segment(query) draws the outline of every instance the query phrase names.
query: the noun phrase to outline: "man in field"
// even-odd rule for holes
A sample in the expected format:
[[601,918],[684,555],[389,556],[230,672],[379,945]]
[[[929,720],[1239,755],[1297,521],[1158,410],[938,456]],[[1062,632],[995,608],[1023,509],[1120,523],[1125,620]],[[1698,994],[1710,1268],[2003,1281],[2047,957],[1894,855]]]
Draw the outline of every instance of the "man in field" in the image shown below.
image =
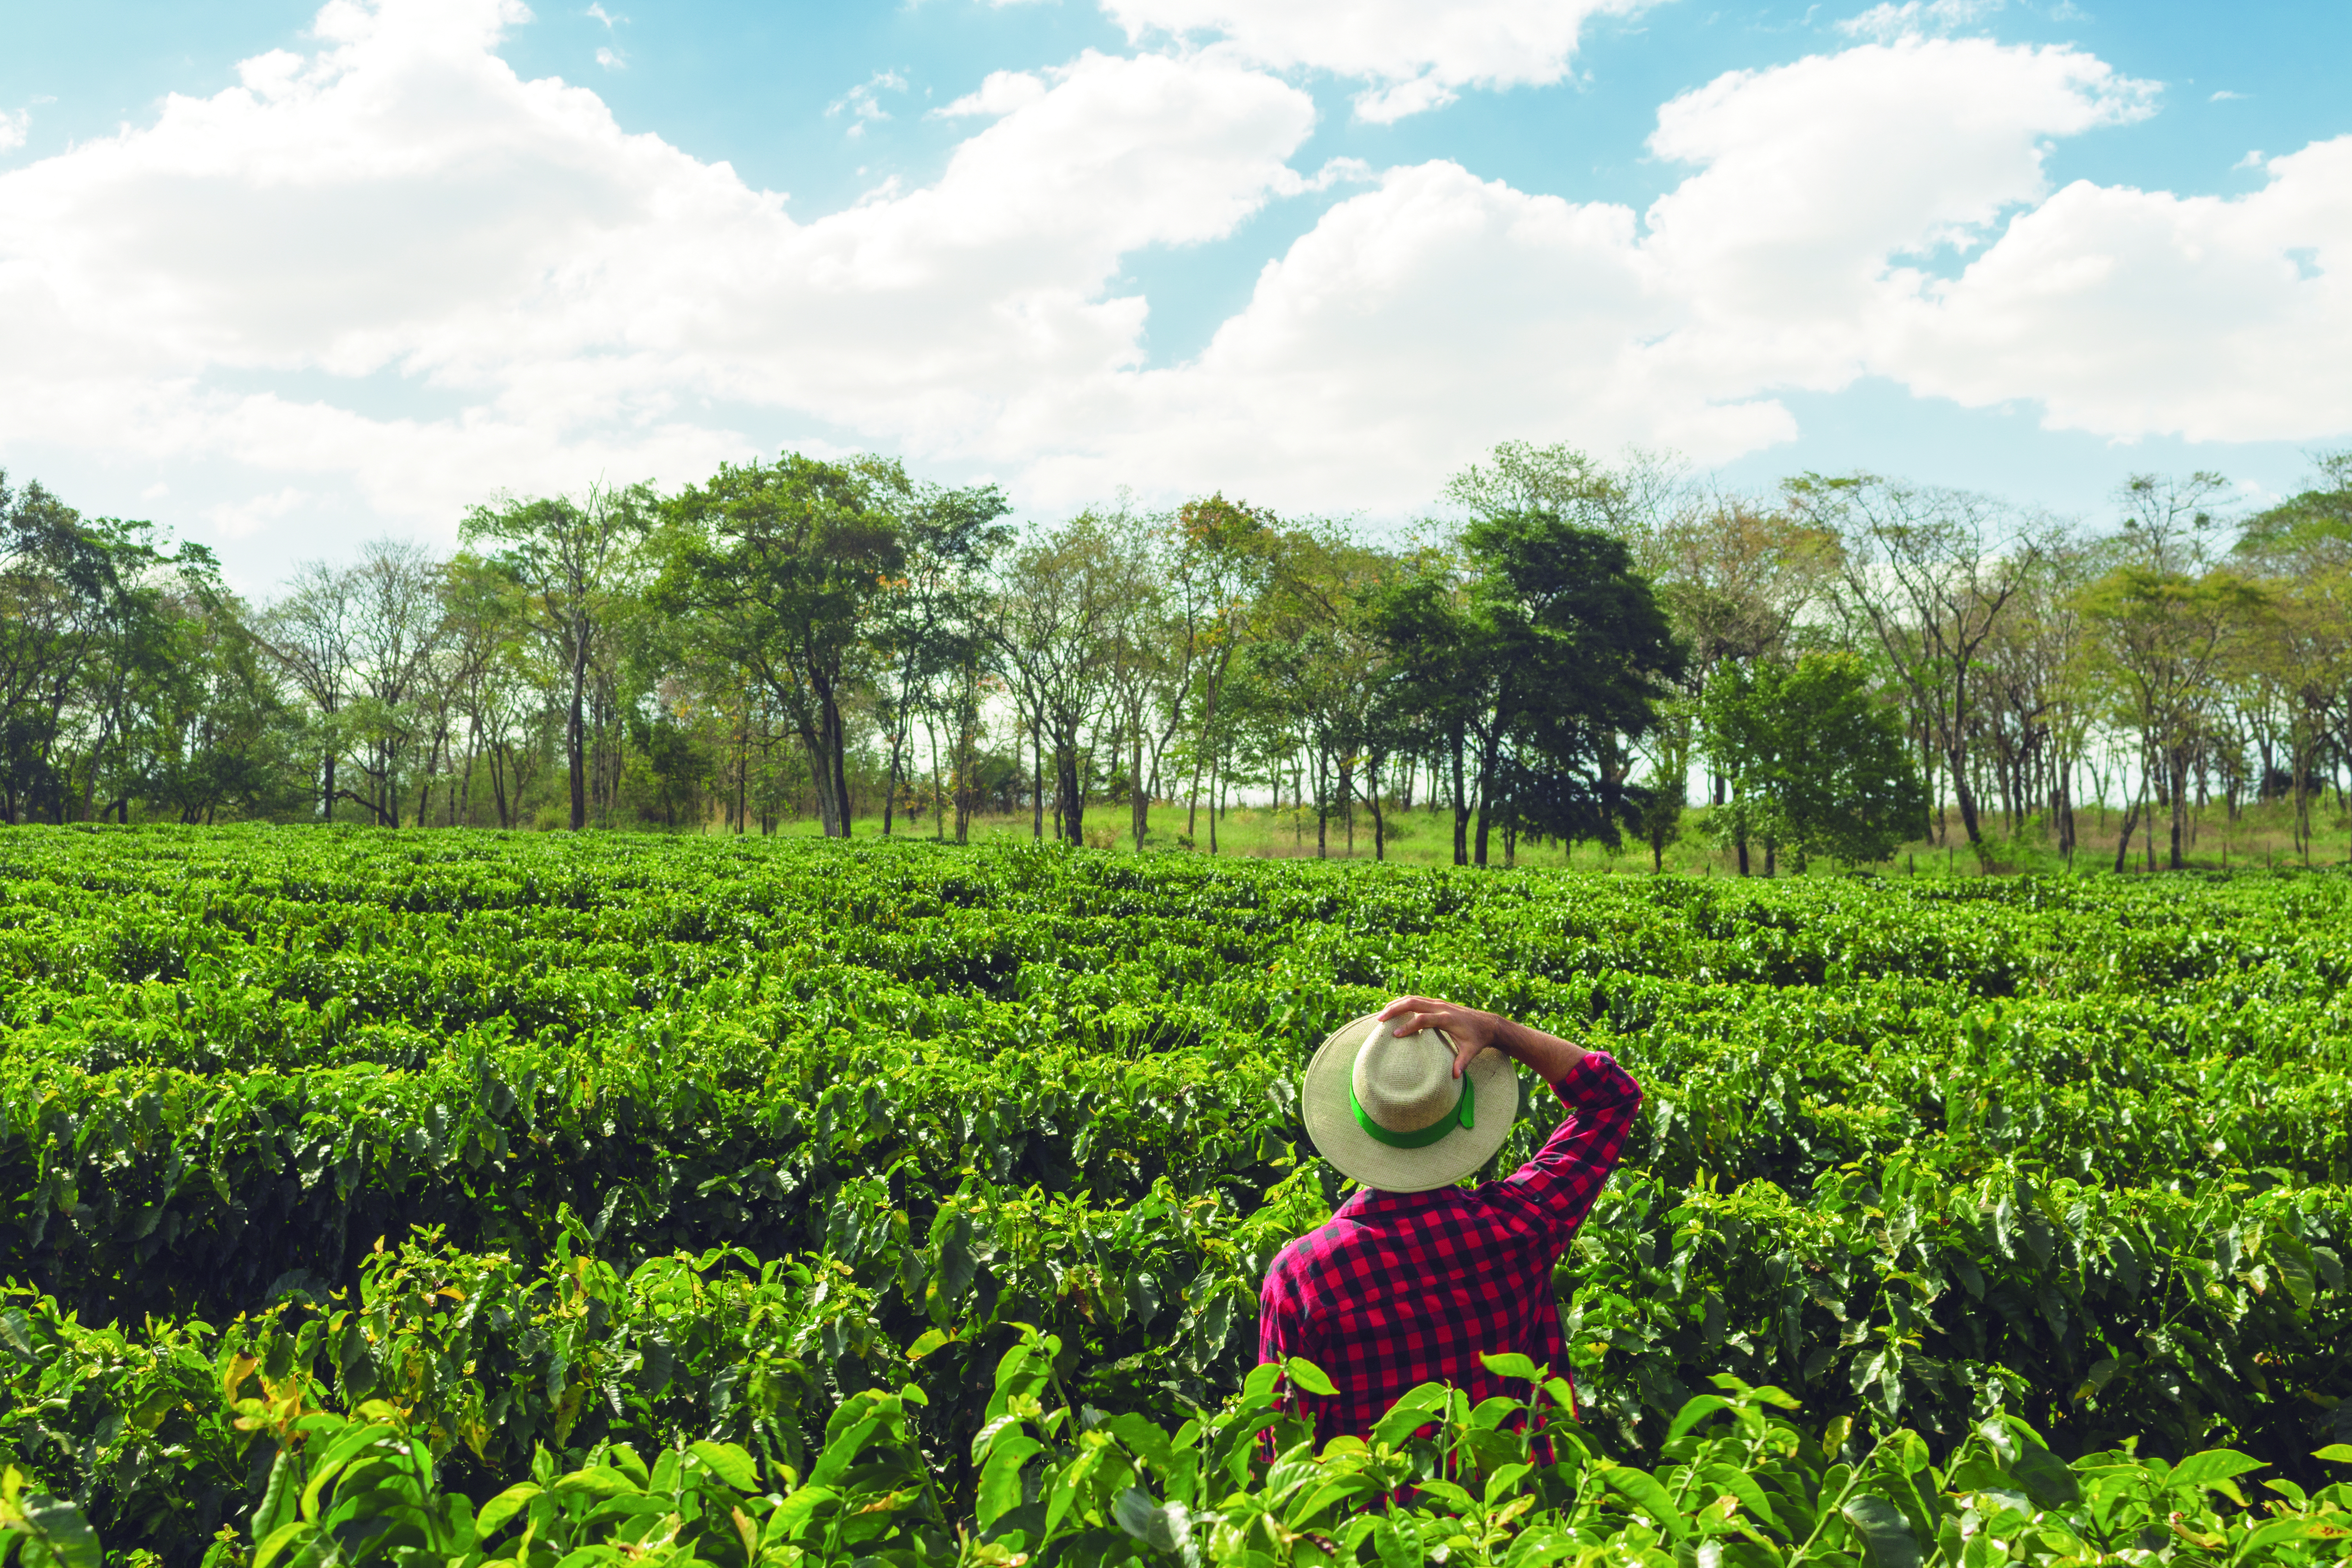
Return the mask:
[[[1261,1291],[1260,1362],[1303,1355],[1330,1374],[1337,1397],[1297,1396],[1323,1443],[1339,1435],[1364,1436],[1396,1397],[1422,1382],[1450,1382],[1475,1402],[1498,1393],[1525,1398],[1525,1384],[1507,1389],[1479,1363],[1481,1354],[1519,1352],[1564,1376],[1568,1355],[1551,1285],[1551,1270],[1616,1164],[1642,1098],[1639,1087],[1612,1058],[1497,1016],[1433,999],[1408,995],[1334,1032],[1320,1047],[1303,1079],[1303,1116],[1318,1152],[1362,1185],[1326,1224],[1286,1247],[1272,1265]],[[1468,1188],[1456,1184],[1497,1152],[1518,1108],[1514,1060],[1539,1076],[1563,1100],[1568,1114],[1536,1155],[1507,1178]]]

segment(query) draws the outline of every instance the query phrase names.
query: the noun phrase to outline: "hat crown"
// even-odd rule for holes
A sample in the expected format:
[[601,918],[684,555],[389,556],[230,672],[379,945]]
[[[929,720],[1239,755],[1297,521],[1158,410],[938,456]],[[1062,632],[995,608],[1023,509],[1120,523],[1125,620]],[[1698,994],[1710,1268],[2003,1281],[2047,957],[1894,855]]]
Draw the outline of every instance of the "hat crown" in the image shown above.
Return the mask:
[[1352,1069],[1352,1085],[1358,1105],[1372,1121],[1390,1131],[1407,1133],[1423,1131],[1456,1111],[1463,1086],[1451,1073],[1454,1052],[1439,1032],[1430,1028],[1404,1037],[1393,1035],[1391,1022],[1377,1025],[1357,1051]]

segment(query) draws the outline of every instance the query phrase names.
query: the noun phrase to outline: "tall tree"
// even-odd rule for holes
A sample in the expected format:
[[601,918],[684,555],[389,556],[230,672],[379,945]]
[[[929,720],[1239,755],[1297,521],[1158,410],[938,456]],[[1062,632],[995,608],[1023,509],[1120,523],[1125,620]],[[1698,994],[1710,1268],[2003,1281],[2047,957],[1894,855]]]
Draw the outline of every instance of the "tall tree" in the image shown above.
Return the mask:
[[1969,762],[1979,655],[2016,594],[2037,549],[2023,520],[1997,501],[1965,491],[1916,486],[1864,474],[1833,479],[1808,473],[1785,485],[1787,502],[1801,515],[1840,538],[1842,575],[1849,609],[1874,636],[1946,766],[1965,833],[1981,859],[1986,854]]
[[[1642,805],[1643,792],[1629,784],[1625,747],[1645,734],[1685,658],[1647,583],[1633,572],[1626,546],[1614,537],[1540,510],[1479,520],[1465,530],[1460,567],[1418,570],[1377,596],[1372,622],[1397,664],[1406,698],[1440,741],[1454,776],[1455,863],[1487,864],[1488,834],[1499,816],[1516,828],[1564,839],[1596,837],[1613,842]],[[1467,839],[1475,817],[1475,850]]]
[[1881,861],[1900,844],[1927,831],[1926,793],[1896,716],[1874,696],[1862,658],[1843,652],[1802,655],[1792,667],[1770,660],[1726,663],[1708,688],[1706,701],[1707,731],[1716,764],[1730,782],[1731,798],[1723,809],[1744,876],[1749,871],[1748,842],[1759,837],[1766,847],[1765,875],[1773,875],[1777,850],[1785,843],[1796,851],[1801,868],[1810,853],[1859,862]]
[[1227,740],[1223,704],[1235,654],[1249,637],[1253,610],[1268,579],[1267,542],[1276,524],[1273,512],[1241,501],[1228,501],[1220,491],[1180,508],[1177,521],[1182,576],[1194,597],[1198,619],[1192,622],[1190,663],[1196,683],[1191,750],[1192,769],[1185,838],[1195,837],[1204,768],[1210,798],[1209,848],[1214,854],[1218,847],[1218,799]]
[[312,561],[298,567],[288,590],[257,620],[257,640],[310,705],[308,745],[318,763],[320,819],[331,823],[338,796],[337,765],[343,745],[341,711],[352,683],[354,657],[354,607],[352,583],[345,572]]
[[1136,563],[1114,527],[1091,512],[1083,512],[1066,524],[1034,537],[1014,552],[1000,583],[996,634],[1000,657],[1029,697],[1034,721],[1052,748],[1055,837],[1072,844],[1084,843],[1083,817],[1091,762],[1085,741],[1109,693],[1113,637],[1123,610],[1138,591]]
[[461,537],[469,543],[495,545],[491,556],[520,585],[530,623],[547,644],[567,683],[565,704],[565,748],[570,792],[570,827],[578,832],[587,822],[585,700],[599,635],[615,580],[652,520],[656,497],[645,484],[618,489],[593,485],[582,502],[564,497],[502,500],[470,511],[461,525]]
[[2318,763],[2331,740],[2340,752],[2352,755],[2352,451],[2314,455],[2318,473],[2306,489],[2250,520],[2232,554],[2253,572],[2265,593],[2261,623],[2241,656],[2263,700],[2278,714],[2284,768],[2265,744],[2261,788],[2268,794],[2273,776],[2284,773],[2284,791],[2292,800],[2294,844],[2307,862],[2312,846],[2311,805],[2317,791]]
[[659,572],[650,595],[657,610],[690,620],[690,635],[711,655],[751,671],[787,718],[807,754],[823,831],[830,837],[850,835],[845,698],[866,654],[886,585],[905,571],[905,553],[892,520],[869,509],[857,477],[840,466],[787,452],[773,464],[724,465],[709,481],[688,489],[664,505]]
[[2116,716],[2140,738],[2144,776],[2154,781],[2169,813],[2169,866],[2184,868],[2189,771],[2210,735],[2210,720],[2237,641],[2264,608],[2260,586],[2235,570],[2215,563],[2226,524],[2212,504],[2226,489],[2221,475],[2201,472],[2184,479],[2135,475],[2117,493],[2124,526],[2110,546],[2116,565],[2083,593],[2084,612],[2097,633],[2094,658],[2105,677]]
[[446,623],[442,563],[413,542],[376,541],[364,545],[360,560],[346,573],[351,607],[352,695],[345,706],[347,757],[370,783],[367,795],[346,789],[341,797],[369,809],[382,826],[399,827],[402,818],[400,795],[416,743],[431,724],[430,704]]
[[914,725],[939,706],[936,684],[970,663],[981,631],[984,568],[1010,539],[1010,531],[998,521],[1012,510],[1000,489],[992,485],[955,489],[912,483],[897,462],[868,459],[861,473],[869,509],[894,517],[904,558],[903,573],[890,579],[877,603],[875,631],[877,705],[887,750],[883,832],[890,835]]

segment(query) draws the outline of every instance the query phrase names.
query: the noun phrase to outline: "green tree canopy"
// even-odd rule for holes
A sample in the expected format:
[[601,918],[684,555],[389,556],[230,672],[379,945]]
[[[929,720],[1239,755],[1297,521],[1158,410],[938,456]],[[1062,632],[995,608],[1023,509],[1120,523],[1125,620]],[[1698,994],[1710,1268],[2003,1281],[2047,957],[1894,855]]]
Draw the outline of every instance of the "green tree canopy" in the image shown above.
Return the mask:
[[[1654,705],[1681,669],[1684,656],[1646,581],[1633,571],[1626,544],[1611,535],[1570,522],[1555,510],[1523,510],[1487,516],[1464,530],[1459,564],[1433,563],[1377,592],[1370,619],[1400,668],[1402,693],[1453,769],[1456,863],[1486,863],[1490,830],[1614,841],[1639,813],[1644,793],[1630,783],[1631,744],[1654,722]],[[1466,840],[1475,817],[1475,851]]]
[[810,760],[821,824],[827,837],[846,837],[849,830],[845,687],[871,634],[877,599],[906,569],[898,531],[887,512],[870,506],[857,477],[843,467],[788,452],[772,464],[726,465],[711,479],[666,503],[660,571],[651,594],[656,609],[692,620],[692,634],[716,656],[742,665],[765,685],[801,737]]
[[1783,844],[1798,852],[1864,862],[1885,859],[1899,844],[1925,834],[1927,825],[1927,793],[1895,711],[1873,696],[1864,661],[1850,653],[1806,654],[1792,667],[1766,662],[1725,664],[1706,690],[1706,721],[1717,766],[1733,783],[1734,797],[1723,810],[1746,872],[1749,839],[1763,840],[1769,857]]

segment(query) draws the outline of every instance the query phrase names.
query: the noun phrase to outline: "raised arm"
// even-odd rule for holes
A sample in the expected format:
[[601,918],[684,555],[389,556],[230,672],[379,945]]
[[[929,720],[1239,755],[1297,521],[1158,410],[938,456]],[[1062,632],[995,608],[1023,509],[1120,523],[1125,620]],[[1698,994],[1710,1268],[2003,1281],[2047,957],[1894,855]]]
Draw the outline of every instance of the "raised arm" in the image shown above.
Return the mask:
[[1399,1020],[1394,1034],[1405,1037],[1433,1026],[1442,1030],[1456,1046],[1453,1072],[1457,1078],[1480,1051],[1492,1046],[1532,1069],[1548,1083],[1556,1084],[1588,1054],[1583,1047],[1500,1016],[1435,999],[1408,995],[1391,1002],[1378,1016],[1382,1020]]
[[1596,1053],[1498,1016],[1433,999],[1408,995],[1392,1002],[1380,1016],[1402,1020],[1410,1013],[1412,1027],[1398,1027],[1401,1035],[1433,1026],[1443,1029],[1456,1046],[1455,1075],[1482,1049],[1492,1045],[1534,1070],[1558,1093],[1569,1112],[1538,1152],[1508,1178],[1480,1190],[1524,1206],[1522,1211],[1561,1246],[1572,1236],[1616,1165],[1642,1101],[1641,1089],[1607,1053]]

